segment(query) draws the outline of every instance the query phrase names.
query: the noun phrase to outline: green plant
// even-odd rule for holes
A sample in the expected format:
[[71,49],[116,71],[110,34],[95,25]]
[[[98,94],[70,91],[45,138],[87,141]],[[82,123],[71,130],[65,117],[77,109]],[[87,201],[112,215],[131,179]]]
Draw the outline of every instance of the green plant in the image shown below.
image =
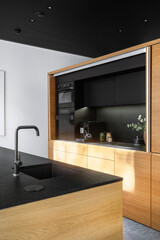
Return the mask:
[[136,123],[132,123],[128,124],[127,125],[128,128],[132,128],[132,130],[141,131],[143,131],[144,132],[146,128],[146,118],[142,118],[142,117],[140,114],[137,119],[138,121]]

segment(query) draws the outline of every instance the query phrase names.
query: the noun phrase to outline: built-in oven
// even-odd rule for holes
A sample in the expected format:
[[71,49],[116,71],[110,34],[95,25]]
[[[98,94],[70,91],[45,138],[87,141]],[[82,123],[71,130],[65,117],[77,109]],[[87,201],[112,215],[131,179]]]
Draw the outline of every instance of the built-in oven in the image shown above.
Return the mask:
[[69,83],[64,83],[58,84],[56,89],[57,99],[57,104],[58,108],[70,108],[74,107],[74,82],[67,82]]
[[57,84],[56,89],[56,113],[56,131],[57,139],[62,140],[74,140],[74,112],[75,108],[74,99],[74,82],[67,82],[69,83],[65,83]]

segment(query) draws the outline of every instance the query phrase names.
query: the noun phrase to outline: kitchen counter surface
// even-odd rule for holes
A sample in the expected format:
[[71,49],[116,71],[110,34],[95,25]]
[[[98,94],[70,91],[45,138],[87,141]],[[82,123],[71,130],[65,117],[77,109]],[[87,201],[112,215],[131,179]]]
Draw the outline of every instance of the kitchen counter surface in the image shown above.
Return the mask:
[[[39,180],[35,178],[25,174],[21,172],[19,177],[13,177],[13,166],[14,152],[15,151],[0,147],[0,209],[2,209],[19,205],[44,199],[61,195],[91,188],[115,182],[122,181],[122,178],[115,176],[94,171],[63,163],[32,155],[24,153],[20,153],[23,166],[40,165],[48,163],[53,163],[53,168],[58,165],[66,169],[67,167],[67,171],[75,171],[75,173],[67,176],[62,176]],[[45,188],[41,191],[37,192],[26,192],[23,188],[29,185],[33,185],[36,184],[41,185]]]
[[109,147],[119,148],[131,150],[141,151],[145,151],[145,145],[135,145],[132,143],[116,142],[109,143],[107,142],[98,142],[96,143],[89,143],[87,144],[99,145]]
[[[70,141],[71,142],[77,142],[87,144],[102,146],[108,147],[119,148],[130,150],[142,151],[146,151],[146,146],[144,145],[134,145],[134,143],[117,142],[107,143],[109,142],[82,142],[81,139],[77,139],[76,141]],[[68,141],[70,140],[57,140],[60,141]]]

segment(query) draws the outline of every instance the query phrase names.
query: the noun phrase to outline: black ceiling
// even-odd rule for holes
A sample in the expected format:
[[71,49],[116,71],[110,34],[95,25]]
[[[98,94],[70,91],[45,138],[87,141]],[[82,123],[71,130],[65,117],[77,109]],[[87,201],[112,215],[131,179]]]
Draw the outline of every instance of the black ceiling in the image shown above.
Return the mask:
[[[91,57],[95,57],[119,50],[155,39],[160,37],[160,13],[158,3],[151,4],[151,0],[149,5],[146,1],[128,1],[124,5],[124,1],[90,0],[53,0],[55,1],[49,0],[2,0],[0,7],[0,39],[51,49],[59,51],[81,55]],[[35,16],[36,12],[45,12],[45,17],[41,18]],[[17,34],[14,30],[16,28],[21,29],[21,33]],[[52,7],[52,9],[47,9],[48,5]],[[29,22],[32,18],[35,22]]]

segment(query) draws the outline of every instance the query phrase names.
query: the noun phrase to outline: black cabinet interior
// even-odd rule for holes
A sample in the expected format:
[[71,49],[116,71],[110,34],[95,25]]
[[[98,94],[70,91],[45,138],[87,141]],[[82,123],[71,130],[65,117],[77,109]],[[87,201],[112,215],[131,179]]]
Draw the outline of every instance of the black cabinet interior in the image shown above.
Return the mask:
[[145,102],[145,68],[143,67],[144,68],[133,69],[135,70],[121,72],[121,74],[106,75],[106,76],[90,79],[85,80],[84,83],[84,106],[88,107],[115,106],[119,105],[138,104],[144,104]]
[[145,117],[145,71],[145,54],[140,54],[140,55],[123,59],[109,63],[104,64],[94,67],[63,75],[56,78],[57,83],[74,81],[75,85],[74,105],[75,107],[74,121],[70,121],[69,119],[61,120],[57,122],[57,126],[59,133],[57,134],[57,138],[65,140],[74,140],[75,138],[79,138],[79,131],[81,122],[88,121],[104,121],[106,124],[106,131],[112,132],[113,140],[115,141],[132,143],[136,135],[141,135],[140,134],[127,128],[127,123],[136,122],[139,114]]
[[146,117],[145,116],[145,104],[140,104],[136,105],[115,106],[95,107],[86,107],[75,111],[75,123],[74,121],[75,129],[75,138],[80,138],[80,130],[81,122],[88,121],[101,121],[105,123],[106,128],[106,132],[110,132],[112,133],[113,141],[116,142],[120,142],[133,143],[133,139],[138,135],[139,137],[143,137],[143,133],[142,131],[138,132],[134,131],[133,132],[131,128],[127,128],[127,124],[129,123],[133,123],[137,122],[138,115],[142,115],[142,118]]

